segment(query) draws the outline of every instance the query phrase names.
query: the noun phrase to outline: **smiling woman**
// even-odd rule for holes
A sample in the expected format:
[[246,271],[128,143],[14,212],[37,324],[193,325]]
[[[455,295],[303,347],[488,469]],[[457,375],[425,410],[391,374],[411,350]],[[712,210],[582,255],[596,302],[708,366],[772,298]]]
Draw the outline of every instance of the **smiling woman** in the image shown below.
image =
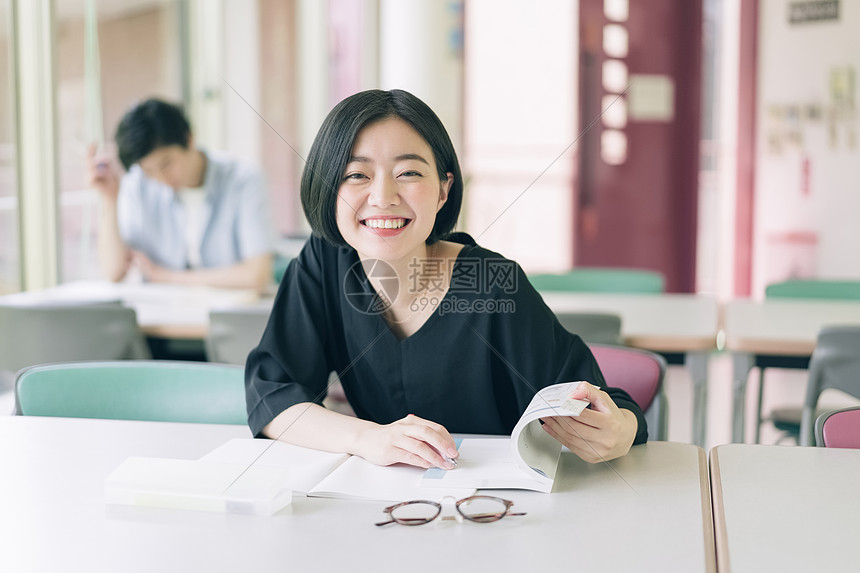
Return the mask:
[[[246,393],[250,427],[255,434],[324,450],[353,453],[381,465],[397,463],[452,469],[458,453],[450,433],[508,434],[537,390],[557,382],[585,380],[571,397],[589,400],[593,408],[561,423],[549,416],[543,429],[584,459],[595,462],[625,455],[633,443],[645,442],[648,433],[639,406],[623,391],[607,387],[588,346],[561,326],[515,262],[478,246],[469,235],[454,232],[464,189],[458,159],[445,129],[432,109],[408,92],[371,90],[348,97],[330,112],[313,143],[302,178],[301,201],[315,235],[286,270],[263,339],[246,360]],[[330,371],[336,371],[357,418],[344,416],[321,407]]]

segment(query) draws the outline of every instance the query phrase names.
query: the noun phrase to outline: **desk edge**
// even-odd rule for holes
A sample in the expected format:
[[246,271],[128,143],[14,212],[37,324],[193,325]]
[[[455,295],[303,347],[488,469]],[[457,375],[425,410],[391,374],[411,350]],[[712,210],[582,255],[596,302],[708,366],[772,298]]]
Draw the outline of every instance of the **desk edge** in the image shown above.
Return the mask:
[[730,573],[731,569],[729,558],[727,530],[725,518],[725,510],[723,504],[723,495],[720,477],[719,456],[719,447],[715,447],[710,450],[710,468],[712,519],[716,556],[715,562],[720,573]]
[[716,549],[715,545],[714,522],[712,504],[712,495],[708,471],[708,461],[704,450],[700,447],[698,451],[701,498],[704,542],[706,563],[704,568],[710,573],[715,573],[717,569]]

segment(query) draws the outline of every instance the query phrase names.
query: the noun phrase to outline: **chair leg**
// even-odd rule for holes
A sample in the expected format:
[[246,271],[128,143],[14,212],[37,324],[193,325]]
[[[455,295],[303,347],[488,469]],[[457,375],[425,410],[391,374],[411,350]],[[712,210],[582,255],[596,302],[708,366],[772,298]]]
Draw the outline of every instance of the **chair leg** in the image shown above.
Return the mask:
[[762,415],[763,399],[763,394],[765,378],[765,368],[760,366],[758,390],[758,396],[756,406],[756,420],[754,442],[759,445],[761,436]]

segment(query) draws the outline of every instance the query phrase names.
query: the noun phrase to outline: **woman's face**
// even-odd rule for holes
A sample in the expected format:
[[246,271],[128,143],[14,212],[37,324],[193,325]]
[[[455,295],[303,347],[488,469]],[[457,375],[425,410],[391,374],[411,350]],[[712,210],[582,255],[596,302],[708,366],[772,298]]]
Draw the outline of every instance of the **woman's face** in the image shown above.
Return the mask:
[[379,259],[391,262],[426,255],[425,242],[435,225],[436,215],[446,201],[453,177],[449,172],[445,180],[440,180],[432,151],[426,141],[405,121],[392,117],[367,125],[358,134],[339,187],[336,214],[338,228],[345,241],[357,251],[362,259]]

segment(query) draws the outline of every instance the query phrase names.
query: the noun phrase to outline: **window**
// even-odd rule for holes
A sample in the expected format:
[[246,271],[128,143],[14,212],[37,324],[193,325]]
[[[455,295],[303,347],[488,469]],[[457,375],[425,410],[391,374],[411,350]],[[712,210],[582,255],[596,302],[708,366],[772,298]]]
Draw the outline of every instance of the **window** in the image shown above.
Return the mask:
[[[88,24],[85,2],[56,2],[57,106],[59,149],[59,219],[61,243],[60,278],[62,282],[100,277],[97,252],[97,230],[99,199],[96,192],[86,188],[85,155],[89,142],[101,140],[109,152],[113,151],[113,137],[116,126],[123,114],[134,101],[154,96],[175,102],[182,102],[180,31],[180,1],[151,0],[128,3],[100,0],[95,3],[97,11],[97,31]],[[89,58],[86,51],[96,43],[98,59]],[[101,88],[88,92],[87,86],[94,83]]]
[[15,88],[14,57],[11,15],[11,0],[0,0],[0,295],[20,291],[20,249],[18,220],[17,181],[17,159],[15,139],[14,106]]

